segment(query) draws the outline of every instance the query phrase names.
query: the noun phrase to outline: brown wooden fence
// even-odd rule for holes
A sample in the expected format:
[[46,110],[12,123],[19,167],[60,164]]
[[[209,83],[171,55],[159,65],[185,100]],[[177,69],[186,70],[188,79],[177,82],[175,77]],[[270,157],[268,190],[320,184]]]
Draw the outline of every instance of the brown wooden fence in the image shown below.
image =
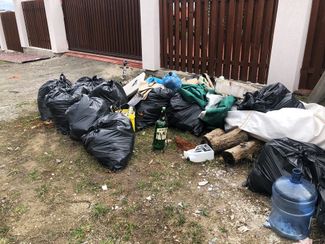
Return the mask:
[[278,0],[160,0],[161,46],[161,62],[163,67],[173,69],[191,72],[200,73],[208,72],[209,74],[218,76],[223,75],[228,78],[265,83],[267,79],[274,27]]
[[140,8],[139,0],[63,0],[63,6],[66,28],[66,32],[70,50],[80,51],[136,59],[140,60],[142,56],[141,45]]
[[317,83],[325,69],[325,0],[313,0],[313,2],[308,33],[306,46],[304,58],[302,67],[301,71],[300,84],[299,88],[304,89],[313,89]]
[[5,37],[7,46],[8,49],[13,50],[20,52],[23,52],[23,50],[21,46],[19,35],[16,21],[15,14],[14,12],[2,12],[0,15],[3,27]]
[[29,43],[30,46],[48,49],[51,49],[51,46],[47,21],[44,4],[43,0],[35,0],[31,1],[22,2],[22,6],[24,15]]

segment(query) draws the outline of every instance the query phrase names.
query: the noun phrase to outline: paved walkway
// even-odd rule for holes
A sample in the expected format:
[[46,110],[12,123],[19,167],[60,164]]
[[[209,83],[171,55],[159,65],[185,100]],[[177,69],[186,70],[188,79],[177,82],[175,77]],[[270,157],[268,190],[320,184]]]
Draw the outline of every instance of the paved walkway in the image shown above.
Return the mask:
[[[122,70],[119,65],[72,57],[62,56],[46,60],[31,63],[19,64],[8,63],[0,61],[0,121],[9,120],[16,118],[20,115],[26,114],[37,109],[36,105],[37,93],[40,86],[48,80],[58,78],[61,73],[64,73],[69,80],[74,81],[83,76],[92,76],[96,75],[108,79],[121,79]],[[137,69],[131,68],[128,71],[128,78],[133,77],[141,71]]]

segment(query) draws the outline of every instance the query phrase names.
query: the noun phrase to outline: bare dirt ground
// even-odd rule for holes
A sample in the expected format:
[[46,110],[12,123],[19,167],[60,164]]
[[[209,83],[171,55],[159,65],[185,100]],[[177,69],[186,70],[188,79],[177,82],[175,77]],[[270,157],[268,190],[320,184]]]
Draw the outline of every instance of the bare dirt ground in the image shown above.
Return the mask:
[[[134,154],[127,169],[114,174],[98,164],[96,160],[85,151],[82,144],[56,132],[54,127],[40,122],[36,109],[36,95],[39,86],[48,79],[55,78],[63,71],[72,81],[84,75],[91,76],[97,74],[105,78],[118,77],[121,73],[118,66],[72,58],[62,57],[36,63],[22,65],[0,64],[1,111],[0,134],[0,227],[0,243],[195,243],[293,243],[275,235],[272,231],[263,227],[266,218],[270,212],[270,198],[250,192],[241,186],[252,166],[245,164],[227,168],[220,159],[204,164],[193,164],[181,159],[181,152],[177,148],[173,138],[177,135],[196,143],[200,143],[200,138],[175,130],[170,130],[169,134],[170,142],[165,153],[151,152],[152,129],[137,132]],[[317,243],[324,243],[325,236],[313,222],[311,238]],[[204,180],[209,181],[207,185],[199,187],[198,183]],[[140,70],[132,70],[130,76],[136,74]],[[107,190],[102,189],[103,184],[107,186]]]

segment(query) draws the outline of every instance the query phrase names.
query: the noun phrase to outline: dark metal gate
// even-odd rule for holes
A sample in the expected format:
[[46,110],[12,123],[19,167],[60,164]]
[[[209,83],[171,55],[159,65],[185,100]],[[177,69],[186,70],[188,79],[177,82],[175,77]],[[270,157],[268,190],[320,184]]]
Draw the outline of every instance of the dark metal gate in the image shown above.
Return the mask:
[[51,46],[47,21],[44,3],[43,0],[35,0],[31,1],[22,2],[22,6],[24,15],[29,43],[30,46],[48,49],[51,49]]
[[231,79],[265,83],[267,80],[275,20],[276,16],[278,0],[160,0],[161,46],[161,63],[163,67],[173,69],[197,73],[202,73],[207,72],[211,75],[224,76]]
[[299,87],[301,89],[313,89],[317,83],[325,69],[325,0],[313,0],[308,34],[306,46],[303,63],[301,70],[300,84]]
[[7,47],[10,50],[14,50],[19,52],[23,52],[23,50],[21,46],[19,35],[16,21],[15,14],[14,12],[2,12],[0,15],[3,27],[3,29],[6,41]]
[[142,56],[141,45],[140,6],[139,0],[63,0],[63,7],[67,37],[70,50],[122,57],[140,60]]

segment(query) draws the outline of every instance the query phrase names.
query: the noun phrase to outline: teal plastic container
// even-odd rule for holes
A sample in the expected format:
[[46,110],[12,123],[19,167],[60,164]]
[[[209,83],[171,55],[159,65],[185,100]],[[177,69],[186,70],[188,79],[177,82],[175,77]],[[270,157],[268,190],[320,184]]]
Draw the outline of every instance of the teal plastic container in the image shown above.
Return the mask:
[[307,238],[310,232],[310,223],[315,210],[317,195],[317,191],[314,185],[302,178],[302,172],[299,168],[294,168],[291,177],[285,176],[280,177],[272,186],[272,210],[268,220],[270,226],[275,232],[284,237],[294,240],[301,240]]

